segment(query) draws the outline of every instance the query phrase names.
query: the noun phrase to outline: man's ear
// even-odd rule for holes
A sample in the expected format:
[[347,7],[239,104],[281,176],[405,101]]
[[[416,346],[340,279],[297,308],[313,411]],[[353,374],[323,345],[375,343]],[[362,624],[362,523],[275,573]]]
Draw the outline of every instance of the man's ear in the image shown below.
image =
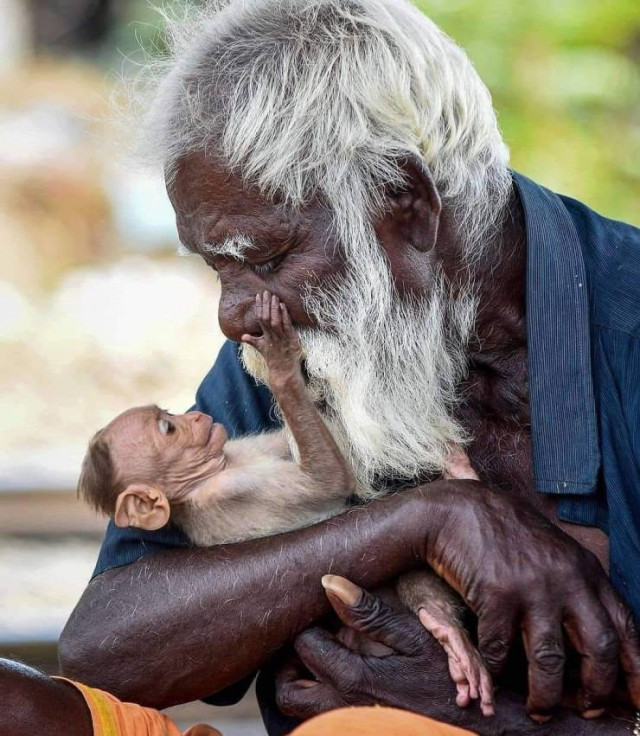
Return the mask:
[[131,484],[123,491],[119,495],[116,501],[114,520],[115,524],[120,527],[126,527],[131,526],[151,531],[159,529],[168,523],[170,515],[170,508],[169,503],[164,493],[155,487],[144,484]]
[[403,160],[401,168],[404,174],[405,183],[401,187],[388,190],[386,194],[387,209],[377,220],[375,227],[379,239],[387,247],[402,244],[408,244],[416,250],[423,253],[430,251],[436,244],[441,211],[441,200],[430,171],[426,164],[415,157]]

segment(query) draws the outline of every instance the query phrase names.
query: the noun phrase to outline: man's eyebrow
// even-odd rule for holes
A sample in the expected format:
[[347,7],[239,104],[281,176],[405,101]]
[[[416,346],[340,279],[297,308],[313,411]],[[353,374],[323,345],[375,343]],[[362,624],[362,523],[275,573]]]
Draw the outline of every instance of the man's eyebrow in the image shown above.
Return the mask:
[[204,243],[199,247],[203,252],[209,255],[230,257],[240,261],[244,260],[246,252],[250,250],[254,250],[258,247],[253,239],[241,233],[238,233],[227,237],[219,242],[212,242]]
[[190,247],[182,242],[179,242],[177,249],[177,254],[181,256],[196,255],[203,253],[214,256],[223,256],[233,258],[240,261],[244,260],[247,251],[257,249],[258,245],[251,237],[238,233],[227,237],[218,242],[205,242],[195,248]]

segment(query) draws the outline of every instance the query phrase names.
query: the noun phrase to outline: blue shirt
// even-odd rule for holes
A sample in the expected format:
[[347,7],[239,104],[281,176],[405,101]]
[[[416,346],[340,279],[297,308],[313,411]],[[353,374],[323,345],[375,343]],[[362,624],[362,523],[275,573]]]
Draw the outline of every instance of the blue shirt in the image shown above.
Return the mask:
[[[557,495],[559,518],[569,522],[599,527],[610,535],[611,580],[635,611],[636,620],[640,622],[640,229],[604,218],[573,199],[555,194],[514,172],[514,181],[524,209],[527,249],[527,322],[529,390],[532,420],[533,469],[537,492]],[[195,407],[225,425],[231,437],[260,432],[278,427],[273,411],[271,395],[242,370],[235,343],[227,342],[198,390]],[[143,556],[169,547],[188,546],[185,536],[172,526],[152,533],[131,529],[120,529],[110,523],[94,574],[130,563]]]

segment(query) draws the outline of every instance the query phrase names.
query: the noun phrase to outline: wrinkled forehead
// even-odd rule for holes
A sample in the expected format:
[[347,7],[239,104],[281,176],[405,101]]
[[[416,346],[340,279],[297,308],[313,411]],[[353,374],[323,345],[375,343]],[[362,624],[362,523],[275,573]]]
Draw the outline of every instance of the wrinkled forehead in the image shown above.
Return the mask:
[[276,238],[286,237],[292,225],[301,215],[300,211],[284,204],[275,196],[268,200],[256,186],[246,183],[238,172],[231,171],[217,158],[200,153],[193,153],[180,158],[173,175],[167,179],[167,190],[176,215],[176,222],[181,242],[190,251],[202,251],[202,245],[210,243],[224,243],[230,236],[243,235],[247,241],[258,240],[267,233]]
[[128,455],[133,450],[137,455],[143,447],[151,447],[149,442],[153,426],[161,415],[161,410],[155,404],[150,406],[138,407],[125,411],[109,423],[103,430],[103,437],[108,443],[114,459],[126,460]]

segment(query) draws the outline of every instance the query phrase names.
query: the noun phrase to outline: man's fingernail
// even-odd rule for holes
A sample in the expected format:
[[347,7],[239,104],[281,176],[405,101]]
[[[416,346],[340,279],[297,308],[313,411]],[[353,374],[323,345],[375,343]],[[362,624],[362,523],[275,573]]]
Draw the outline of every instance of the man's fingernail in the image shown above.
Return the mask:
[[357,604],[361,597],[362,593],[360,588],[343,577],[334,575],[326,575],[322,577],[321,582],[324,588],[335,596],[345,605],[352,607]]
[[603,707],[598,709],[589,709],[584,711],[580,714],[583,718],[588,720],[598,718],[604,714],[605,710]]
[[552,715],[546,714],[534,714],[532,713],[528,715],[533,721],[541,725],[547,723],[552,719]]

